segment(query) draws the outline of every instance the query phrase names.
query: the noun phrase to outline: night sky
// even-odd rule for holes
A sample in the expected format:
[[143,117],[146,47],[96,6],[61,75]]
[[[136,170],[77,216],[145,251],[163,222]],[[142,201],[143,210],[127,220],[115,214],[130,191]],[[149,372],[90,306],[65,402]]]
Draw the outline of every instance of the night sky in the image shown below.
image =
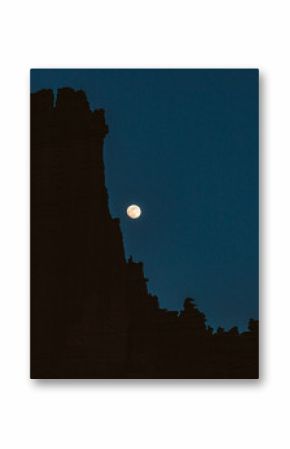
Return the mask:
[[[227,328],[237,325],[244,330],[250,317],[258,318],[258,70],[49,70],[31,71],[31,87],[33,92],[46,88],[72,87],[86,92],[91,108],[104,108],[109,129],[104,148],[106,179],[112,216],[120,218],[127,258],[132,255],[134,260],[144,262],[145,276],[149,278],[149,290],[158,296],[161,307],[180,310],[186,296],[193,297],[213,327],[221,325]],[[126,214],[126,207],[133,203],[138,204],[143,212],[139,220],[130,220]]]

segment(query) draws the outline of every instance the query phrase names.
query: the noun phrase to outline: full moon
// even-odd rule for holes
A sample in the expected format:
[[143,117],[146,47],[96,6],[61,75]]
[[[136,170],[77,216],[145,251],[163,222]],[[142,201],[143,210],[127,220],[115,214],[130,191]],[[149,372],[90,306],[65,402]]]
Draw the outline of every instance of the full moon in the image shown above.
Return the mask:
[[127,213],[128,217],[132,219],[136,219],[139,218],[142,212],[140,207],[138,205],[132,204],[134,205],[130,205],[127,209]]

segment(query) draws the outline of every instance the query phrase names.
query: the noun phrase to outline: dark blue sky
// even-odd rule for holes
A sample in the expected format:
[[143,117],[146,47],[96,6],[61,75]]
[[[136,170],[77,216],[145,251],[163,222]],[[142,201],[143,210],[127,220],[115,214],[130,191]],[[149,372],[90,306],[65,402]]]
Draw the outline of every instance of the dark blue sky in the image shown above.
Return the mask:
[[[249,317],[258,317],[258,70],[48,70],[31,71],[31,87],[33,92],[43,88],[71,87],[85,90],[92,109],[105,108],[109,131],[104,148],[107,184],[112,215],[121,219],[126,255],[144,262],[145,275],[149,278],[149,290],[158,296],[161,306],[171,309],[181,309],[185,296],[195,297],[200,309],[206,313],[210,325],[230,327],[236,325],[245,329]],[[128,220],[125,211],[130,203],[138,203],[144,212],[139,220]]]

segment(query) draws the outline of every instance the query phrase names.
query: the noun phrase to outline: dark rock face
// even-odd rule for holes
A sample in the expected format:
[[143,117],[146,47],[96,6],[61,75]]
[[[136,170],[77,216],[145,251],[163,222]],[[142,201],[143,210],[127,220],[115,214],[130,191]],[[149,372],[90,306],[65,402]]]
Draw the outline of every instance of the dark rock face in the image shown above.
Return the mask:
[[206,325],[206,319],[190,298],[185,300],[184,309],[181,313],[160,309],[157,297],[149,294],[143,272],[143,264],[125,258],[122,236],[118,220],[111,217],[108,206],[108,194],[105,185],[103,154],[103,142],[108,131],[103,110],[91,111],[84,92],[65,88],[59,90],[55,105],[52,90],[44,90],[31,95],[31,378],[256,378],[258,374],[258,336],[257,323],[252,320],[249,332],[242,334],[235,328],[228,332],[222,330],[215,334]]

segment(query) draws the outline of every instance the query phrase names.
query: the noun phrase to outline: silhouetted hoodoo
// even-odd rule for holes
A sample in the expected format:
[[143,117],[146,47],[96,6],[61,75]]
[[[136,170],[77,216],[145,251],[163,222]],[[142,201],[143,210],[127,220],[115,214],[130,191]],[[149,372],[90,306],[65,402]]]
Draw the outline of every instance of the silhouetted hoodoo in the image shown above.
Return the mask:
[[91,111],[84,92],[65,88],[58,90],[55,104],[52,90],[44,90],[31,95],[31,377],[38,378],[258,378],[258,321],[250,320],[249,331],[240,335],[236,327],[227,332],[220,328],[216,334],[206,323],[206,317],[198,309],[193,300],[187,298],[184,303],[184,310],[180,313],[160,309],[157,297],[148,293],[147,282],[143,272],[143,264],[134,262],[132,258],[126,261],[119,221],[111,217],[108,205],[108,194],[106,189],[103,156],[103,142],[108,131],[103,110]]

